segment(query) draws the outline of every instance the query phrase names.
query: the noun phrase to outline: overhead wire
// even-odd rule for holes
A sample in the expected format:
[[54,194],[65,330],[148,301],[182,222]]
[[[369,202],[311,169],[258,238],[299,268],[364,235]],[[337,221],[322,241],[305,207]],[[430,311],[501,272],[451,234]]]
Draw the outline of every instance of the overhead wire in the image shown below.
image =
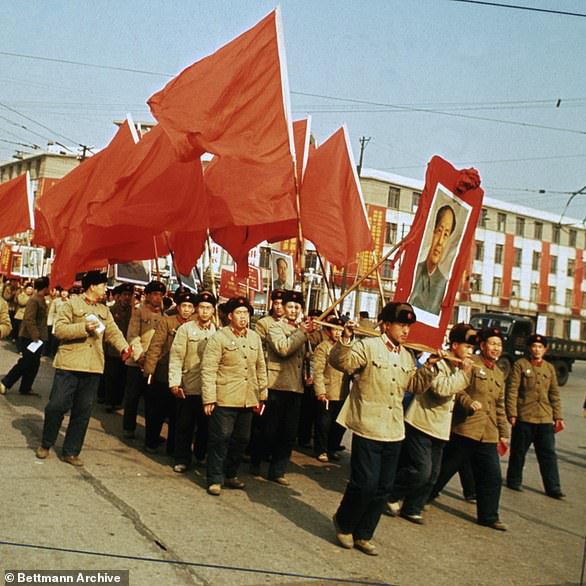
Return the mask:
[[507,4],[484,0],[448,0],[454,2],[485,6],[512,9],[557,15],[581,17],[586,18],[586,13],[578,13],[552,9],[547,9],[528,6]]

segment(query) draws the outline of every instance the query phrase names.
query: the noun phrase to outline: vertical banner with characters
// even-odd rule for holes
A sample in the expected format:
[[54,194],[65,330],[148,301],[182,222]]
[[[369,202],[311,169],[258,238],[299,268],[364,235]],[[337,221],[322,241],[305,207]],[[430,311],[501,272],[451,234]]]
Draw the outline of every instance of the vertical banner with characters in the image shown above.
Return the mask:
[[435,155],[428,164],[425,185],[411,230],[403,247],[403,254],[394,301],[407,301],[413,305],[418,321],[412,326],[409,341],[434,348],[441,346],[450,320],[455,299],[468,258],[482,206],[483,191],[480,187],[480,177],[475,169],[456,170],[450,163]]

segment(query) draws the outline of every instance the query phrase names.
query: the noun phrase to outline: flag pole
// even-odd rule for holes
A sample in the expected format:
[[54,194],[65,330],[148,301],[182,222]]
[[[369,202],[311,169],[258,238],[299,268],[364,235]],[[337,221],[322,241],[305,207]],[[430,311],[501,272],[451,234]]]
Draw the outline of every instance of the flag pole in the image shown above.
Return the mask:
[[[335,303],[335,298],[329,284],[328,279],[327,273],[324,266],[323,260],[320,254],[316,249],[318,260],[323,277],[330,302],[331,303]],[[334,310],[336,317],[339,317],[339,313],[336,307]]]
[[[208,252],[209,270],[210,268],[211,283],[212,293],[217,301],[218,297],[216,291],[215,276],[213,268],[211,243],[210,233],[207,229],[206,241]],[[217,329],[219,322],[219,317],[217,303],[214,309],[214,324]]]
[[155,257],[154,259],[155,261],[155,269],[157,281],[160,281],[160,273],[158,259],[158,249],[156,241],[156,236],[153,236],[154,253]]
[[[375,273],[381,301],[381,308],[384,307],[385,303],[384,291],[383,288],[379,269],[377,268],[376,272]],[[378,255],[376,251],[373,251],[373,259],[376,264],[377,261],[377,257]]]

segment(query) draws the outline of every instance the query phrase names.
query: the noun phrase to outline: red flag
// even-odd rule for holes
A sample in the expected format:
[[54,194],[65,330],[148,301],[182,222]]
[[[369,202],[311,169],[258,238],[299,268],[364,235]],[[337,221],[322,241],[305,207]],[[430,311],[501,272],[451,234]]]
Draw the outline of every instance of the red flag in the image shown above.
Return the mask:
[[301,224],[304,237],[312,241],[319,252],[335,265],[340,267],[354,261],[357,253],[366,250],[372,250],[373,244],[360,186],[353,159],[345,126],[337,131],[320,146],[310,154],[301,189],[300,199],[301,205]]
[[17,234],[31,229],[31,217],[29,203],[29,178],[28,173],[19,176],[0,185],[0,229],[0,238]]

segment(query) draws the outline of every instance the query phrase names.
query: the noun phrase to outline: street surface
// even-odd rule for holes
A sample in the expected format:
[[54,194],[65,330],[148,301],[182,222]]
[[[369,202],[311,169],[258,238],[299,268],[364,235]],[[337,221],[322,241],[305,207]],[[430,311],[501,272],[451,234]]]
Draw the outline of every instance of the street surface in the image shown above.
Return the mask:
[[[586,421],[581,414],[586,387],[586,364],[578,363],[561,395],[567,429],[557,436],[562,486],[568,498],[561,502],[544,496],[533,451],[528,456],[522,494],[502,488],[501,517],[511,528],[506,534],[475,525],[475,507],[462,499],[457,477],[425,517],[426,526],[417,526],[398,518],[383,517],[374,538],[382,554],[376,558],[336,546],[331,520],[345,485],[350,460],[346,450],[339,464],[321,464],[308,453],[295,452],[289,475],[290,489],[250,476],[245,463],[240,476],[247,484],[247,491],[224,491],[219,498],[205,493],[205,477],[201,469],[181,476],[173,472],[164,454],[151,456],[141,452],[143,427],[136,441],[121,440],[121,413],[108,414],[97,404],[81,456],[87,465],[80,470],[61,462],[54,450],[46,461],[36,460],[33,450],[39,445],[43,414],[54,372],[45,357],[34,389],[41,397],[20,397],[16,385],[0,402],[0,465],[1,475],[0,568],[36,570],[130,570],[131,585],[226,585],[364,583],[411,585],[579,585],[584,555],[586,475]],[[17,358],[13,344],[0,341],[0,375],[5,374]]]

